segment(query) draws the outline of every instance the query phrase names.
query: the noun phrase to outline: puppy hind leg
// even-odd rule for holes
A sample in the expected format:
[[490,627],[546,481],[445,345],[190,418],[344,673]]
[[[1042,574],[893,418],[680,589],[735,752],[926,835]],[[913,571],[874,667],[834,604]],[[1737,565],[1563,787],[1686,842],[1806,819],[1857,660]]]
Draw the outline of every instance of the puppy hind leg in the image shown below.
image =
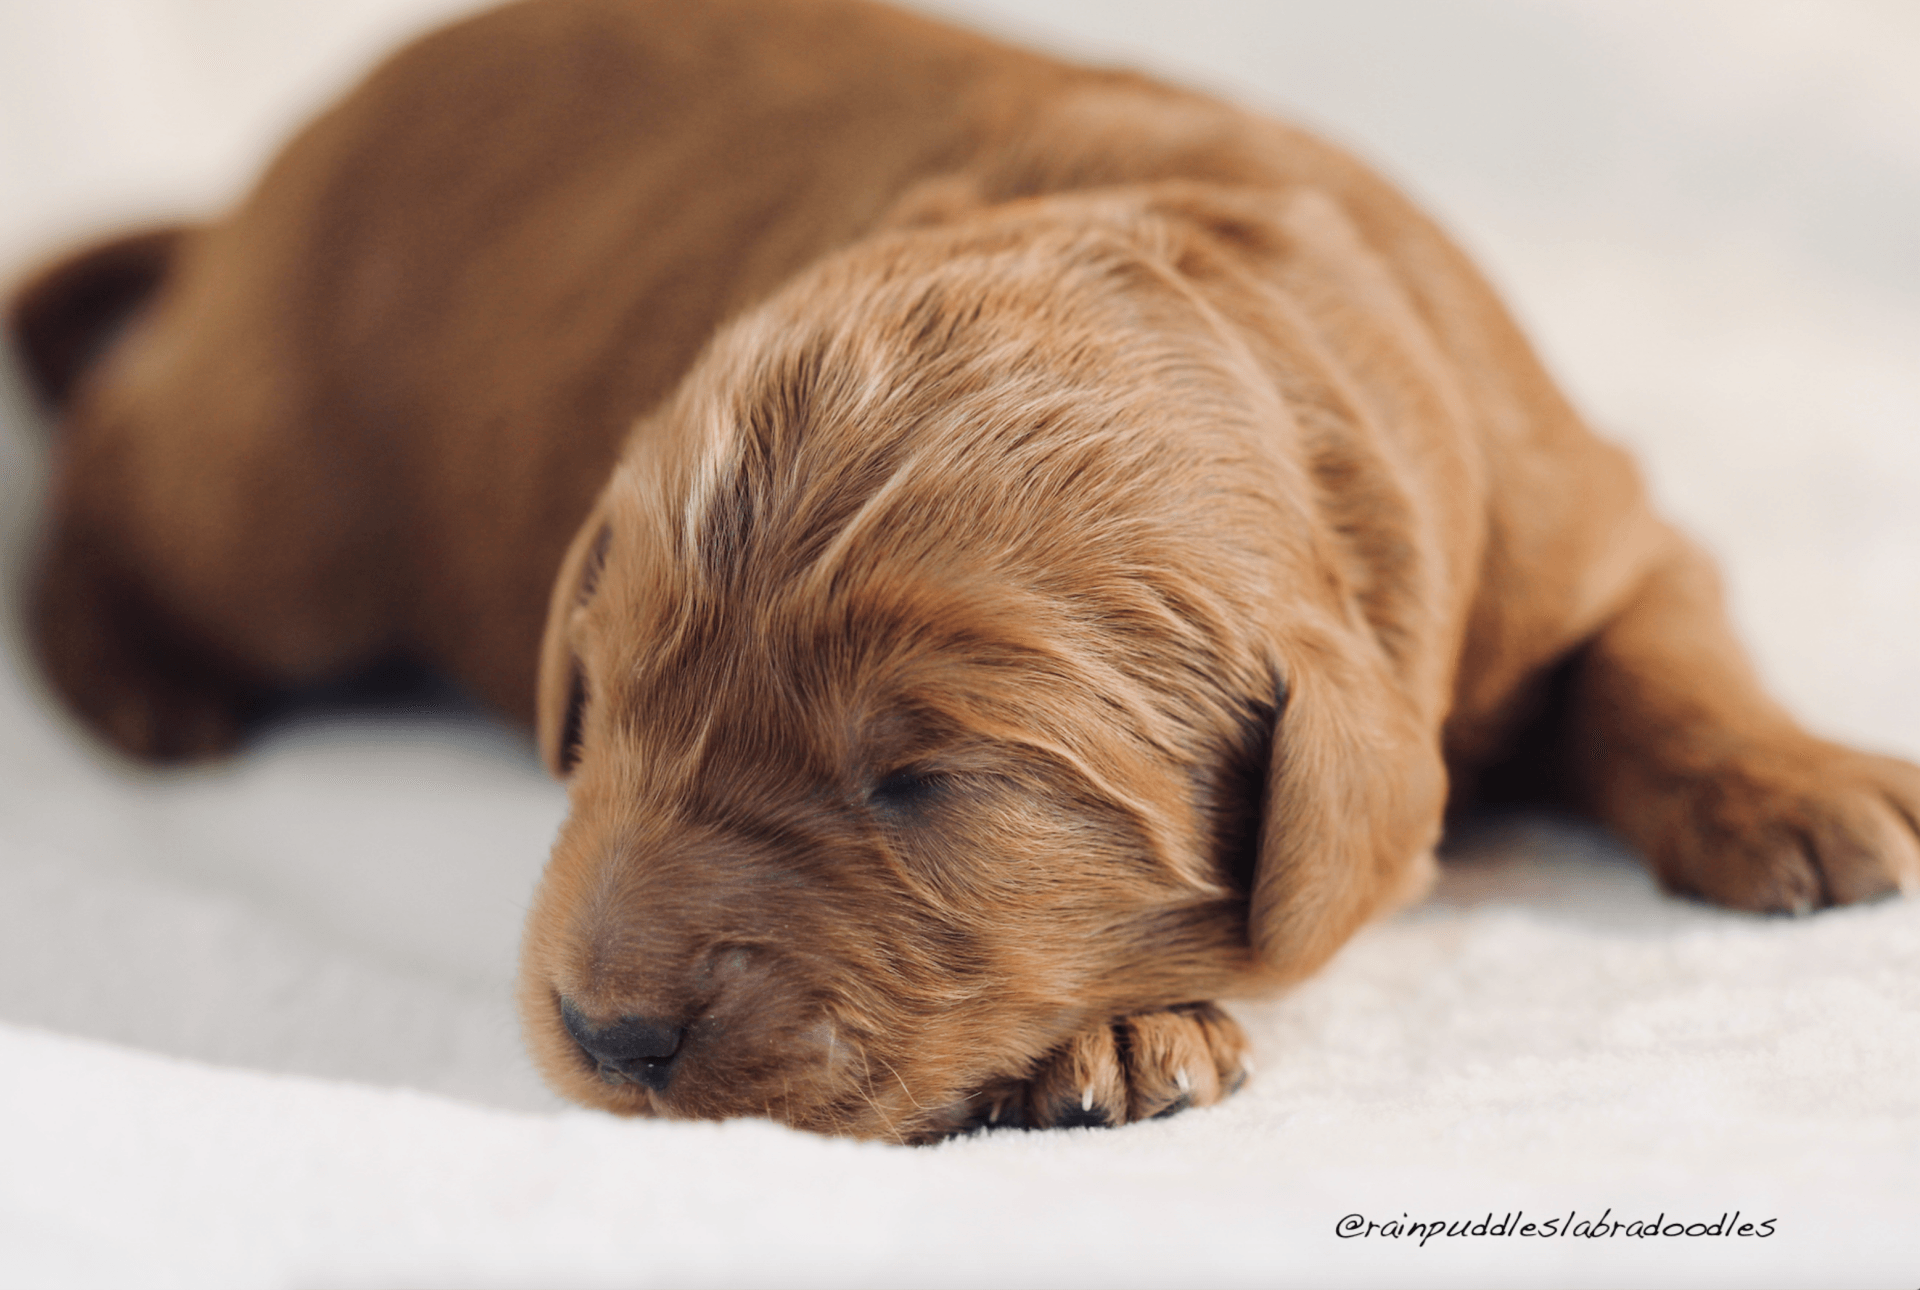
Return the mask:
[[1805,732],[1762,689],[1726,618],[1716,572],[1702,552],[1678,543],[1671,556],[1652,571],[1636,594],[1585,648],[1573,672],[1567,730],[1569,766],[1576,790],[1601,819],[1637,848],[1666,888],[1736,909],[1796,913],[1920,887],[1920,767],[1823,741]]
[[137,758],[164,761],[205,757],[234,747],[266,690],[256,673],[186,634],[148,594],[85,541],[64,535],[47,551],[32,580],[29,611],[35,646],[49,681],[97,733],[122,752]]
[[[71,418],[59,451],[44,530],[30,583],[27,625],[46,675],[60,695],[109,743],[137,759],[176,760],[219,754],[235,747],[275,694],[337,677],[392,651],[391,586],[405,575],[404,560],[379,551],[381,531],[370,526],[348,478],[316,451],[300,452],[305,421],[274,408],[259,413],[230,396],[226,421],[191,406],[183,414],[154,397],[128,398],[135,413]],[[231,389],[235,383],[206,382],[204,388]]]

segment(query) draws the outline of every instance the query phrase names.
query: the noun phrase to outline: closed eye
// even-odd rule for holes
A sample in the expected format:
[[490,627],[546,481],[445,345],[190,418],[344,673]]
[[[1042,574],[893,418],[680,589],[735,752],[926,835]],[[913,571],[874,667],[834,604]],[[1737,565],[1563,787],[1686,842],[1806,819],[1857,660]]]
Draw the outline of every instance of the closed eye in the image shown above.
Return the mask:
[[907,768],[890,773],[877,781],[869,791],[868,800],[871,805],[890,813],[907,814],[924,809],[940,796],[950,782],[949,776],[923,768]]

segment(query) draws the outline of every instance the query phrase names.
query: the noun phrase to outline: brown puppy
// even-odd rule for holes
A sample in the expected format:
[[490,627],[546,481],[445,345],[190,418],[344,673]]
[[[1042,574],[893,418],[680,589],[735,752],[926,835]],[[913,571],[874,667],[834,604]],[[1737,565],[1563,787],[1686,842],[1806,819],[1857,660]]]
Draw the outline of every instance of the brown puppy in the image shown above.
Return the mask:
[[764,1114],[813,1129],[921,1140],[986,1120],[1116,1123],[1218,1098],[1244,1071],[1239,1031],[1208,1002],[1312,972],[1366,919],[1422,889],[1447,798],[1544,714],[1570,791],[1641,849],[1667,886],[1742,909],[1803,911],[1920,882],[1920,771],[1813,740],[1762,694],[1726,625],[1705,559],[1650,513],[1630,463],[1581,426],[1471,266],[1408,202],[1348,157],[1292,129],[1137,77],[1077,69],[866,4],[537,0],[459,24],[406,50],[297,140],[228,219],[113,244],[51,270],[20,293],[13,320],[31,369],[62,415],[50,533],[33,592],[39,648],[56,685],[110,740],[140,756],[224,749],[259,694],[397,653],[433,661],[516,717],[536,716],[543,750],[573,802],[527,928],[521,998],[531,1047],[556,1088],[615,1111],[694,1116]]

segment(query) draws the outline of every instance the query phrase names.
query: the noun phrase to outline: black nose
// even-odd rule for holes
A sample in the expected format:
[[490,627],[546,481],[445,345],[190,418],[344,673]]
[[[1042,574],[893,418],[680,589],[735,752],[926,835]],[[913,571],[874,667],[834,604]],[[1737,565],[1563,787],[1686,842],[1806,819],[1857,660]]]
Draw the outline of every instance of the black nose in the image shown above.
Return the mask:
[[595,1027],[568,998],[560,1001],[562,1022],[583,1051],[596,1063],[600,1077],[610,1083],[634,1082],[660,1092],[667,1087],[686,1032],[685,1027],[661,1020],[634,1016],[623,1017],[605,1027]]

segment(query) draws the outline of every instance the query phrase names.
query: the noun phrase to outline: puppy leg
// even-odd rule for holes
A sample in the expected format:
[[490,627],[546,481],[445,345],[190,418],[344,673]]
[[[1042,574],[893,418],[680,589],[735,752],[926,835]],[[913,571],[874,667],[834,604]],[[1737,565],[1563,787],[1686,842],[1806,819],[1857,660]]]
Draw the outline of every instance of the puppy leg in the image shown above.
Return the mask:
[[1570,762],[1578,786],[1600,817],[1642,853],[1665,887],[1739,910],[1800,912],[1920,888],[1920,769],[1898,760],[1859,752],[1809,736],[1763,692],[1725,617],[1716,573],[1703,554],[1678,543],[1673,554],[1649,576],[1636,595],[1587,647],[1575,675],[1570,727]]
[[[226,613],[254,622],[262,616],[261,596],[218,583],[219,571],[293,548],[316,526],[243,469],[242,439],[220,428],[261,422],[256,459],[289,437],[263,417],[250,371],[284,372],[292,364],[265,360],[250,365],[248,341],[261,332],[198,316],[160,321],[177,260],[208,235],[197,227],[169,226],[103,242],[77,252],[25,281],[6,308],[6,324],[33,388],[58,422],[45,528],[28,587],[28,626],[49,681],[96,731],[127,754],[156,760],[202,756],[230,749],[267,691],[268,671],[245,654],[245,639],[183,603],[178,568],[187,569]],[[183,340],[200,339],[231,366],[210,374],[181,361]],[[280,524],[235,525],[248,506]],[[158,556],[172,551],[176,576],[163,573]]]
[[1214,1104],[1239,1088],[1249,1074],[1245,1036],[1236,1022],[1211,1004],[1196,1004],[1124,1017],[1082,1033],[1049,1055],[1026,1083],[996,1090],[982,1098],[982,1125],[1014,1124],[1037,1128],[1116,1125],[1171,1115],[1190,1107]]
[[48,547],[33,578],[30,613],[36,647],[48,678],[94,729],[122,752],[142,759],[169,760],[208,756],[232,748],[265,688],[259,675],[183,631],[140,585],[83,538],[68,532]]

